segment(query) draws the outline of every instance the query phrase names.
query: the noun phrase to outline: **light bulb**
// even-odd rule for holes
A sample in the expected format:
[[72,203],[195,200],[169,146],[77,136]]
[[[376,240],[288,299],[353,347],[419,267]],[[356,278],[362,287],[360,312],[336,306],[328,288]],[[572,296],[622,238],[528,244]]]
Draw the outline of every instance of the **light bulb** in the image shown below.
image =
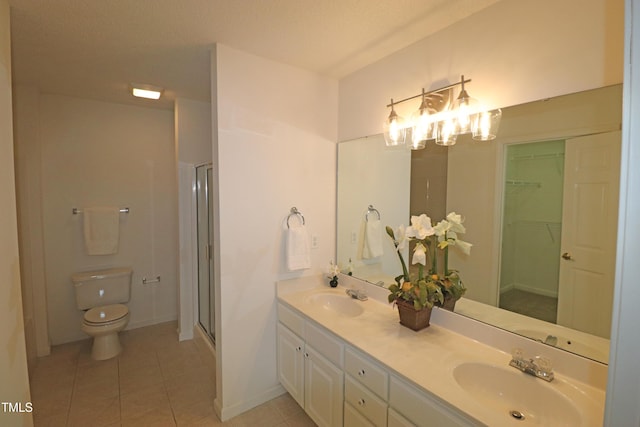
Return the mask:
[[400,116],[398,116],[393,107],[393,100],[391,100],[391,111],[387,119],[384,123],[384,137],[387,146],[397,146],[405,144],[406,131],[405,120]]
[[489,111],[485,111],[478,113],[473,122],[472,127],[472,139],[479,141],[485,141],[492,140],[496,138],[497,133],[501,119],[502,113],[500,109]]

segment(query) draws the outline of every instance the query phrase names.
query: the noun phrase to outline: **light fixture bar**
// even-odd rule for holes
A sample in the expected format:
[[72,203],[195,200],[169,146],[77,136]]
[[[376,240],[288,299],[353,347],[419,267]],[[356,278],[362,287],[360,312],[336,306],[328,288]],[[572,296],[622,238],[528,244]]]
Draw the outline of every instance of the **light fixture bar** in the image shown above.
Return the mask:
[[392,107],[393,105],[397,105],[401,103],[421,97],[425,96],[427,97],[434,94],[456,87],[456,86],[468,83],[472,81],[470,78],[466,80],[462,80],[458,82],[427,92],[422,93],[422,92],[416,95],[397,101],[393,101],[393,104],[387,104],[386,107]]

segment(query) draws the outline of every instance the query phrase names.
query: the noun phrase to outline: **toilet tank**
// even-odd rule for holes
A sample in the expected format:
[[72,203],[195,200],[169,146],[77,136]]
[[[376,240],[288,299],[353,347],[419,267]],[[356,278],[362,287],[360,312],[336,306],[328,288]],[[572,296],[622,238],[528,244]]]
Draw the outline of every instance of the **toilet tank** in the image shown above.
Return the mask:
[[78,309],[83,310],[89,309],[98,306],[121,303],[125,303],[130,300],[130,296],[132,273],[132,268],[128,267],[116,268],[75,273],[71,277],[75,289],[76,301]]

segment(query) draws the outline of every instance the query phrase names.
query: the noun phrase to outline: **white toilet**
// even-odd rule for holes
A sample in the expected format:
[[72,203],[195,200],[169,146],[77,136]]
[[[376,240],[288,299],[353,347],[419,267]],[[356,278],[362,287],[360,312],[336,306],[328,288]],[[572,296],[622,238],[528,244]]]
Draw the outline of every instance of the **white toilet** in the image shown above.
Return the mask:
[[117,356],[121,351],[118,333],[125,328],[129,320],[129,308],[124,304],[130,300],[132,269],[128,267],[75,273],[71,277],[75,290],[77,307],[81,310],[86,310],[81,327],[82,331],[94,338],[92,349],[92,358],[96,360],[105,360]]

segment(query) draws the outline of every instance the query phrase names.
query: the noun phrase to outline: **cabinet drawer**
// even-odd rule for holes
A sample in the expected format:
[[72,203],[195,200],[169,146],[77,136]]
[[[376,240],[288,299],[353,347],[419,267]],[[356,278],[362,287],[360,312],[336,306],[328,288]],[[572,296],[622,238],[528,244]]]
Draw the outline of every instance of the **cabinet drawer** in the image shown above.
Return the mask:
[[349,374],[376,394],[381,398],[386,401],[388,396],[388,374],[382,367],[368,357],[348,347],[345,351],[345,372]]
[[307,343],[311,345],[314,349],[338,367],[343,368],[344,350],[344,346],[340,340],[332,335],[328,332],[315,325],[308,321],[305,326],[305,338]]
[[349,403],[345,402],[344,405],[344,427],[375,427],[375,425],[369,421],[354,408]]
[[386,427],[387,411],[387,407],[386,403],[350,376],[346,374],[345,385],[345,401],[347,402],[361,414],[377,427]]
[[304,328],[305,322],[304,318],[293,311],[284,305],[279,302],[277,309],[278,320],[283,324],[300,337],[304,338]]
[[389,406],[403,416],[409,421],[420,427],[427,427],[431,426],[446,427],[475,426],[480,424],[449,407],[443,402],[410,384],[398,378],[391,376],[390,380],[389,395]]

